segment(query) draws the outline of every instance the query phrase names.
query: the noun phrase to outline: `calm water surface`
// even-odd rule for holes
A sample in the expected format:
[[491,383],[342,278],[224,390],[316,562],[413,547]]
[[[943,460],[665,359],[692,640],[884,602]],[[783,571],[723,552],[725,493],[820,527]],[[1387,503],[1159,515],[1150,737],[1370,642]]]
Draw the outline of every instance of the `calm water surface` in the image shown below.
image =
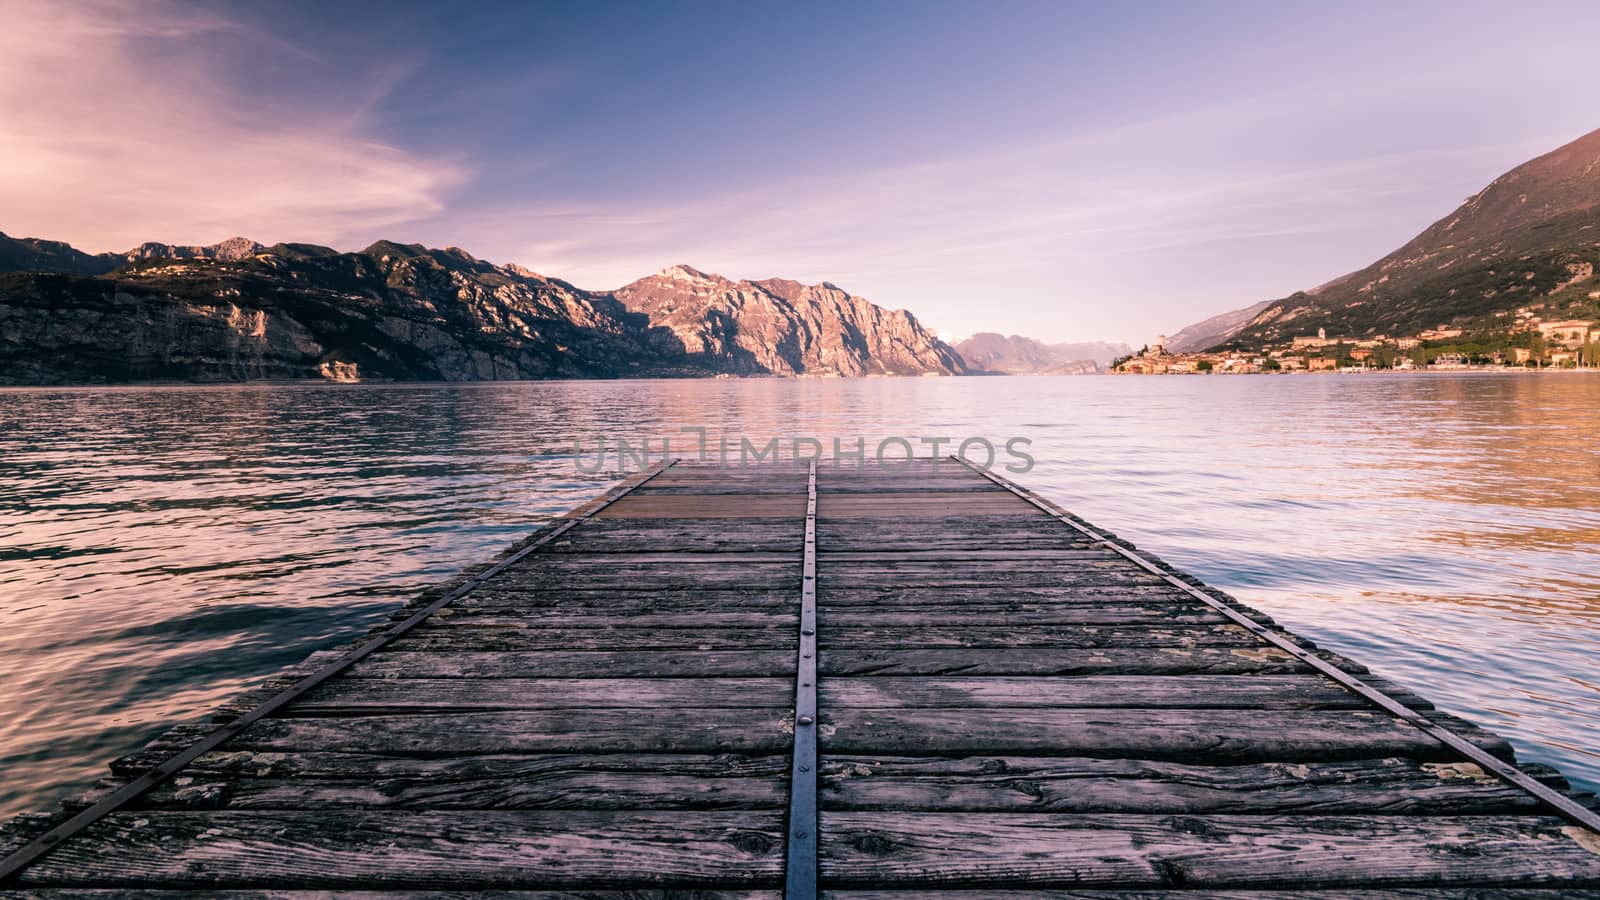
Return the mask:
[[570,459],[573,438],[663,436],[694,425],[734,438],[937,436],[1029,437],[1039,466],[1020,481],[1274,615],[1294,630],[1350,655],[1514,741],[1524,759],[1554,763],[1587,788],[1600,788],[1600,376],[1510,375],[681,381],[375,386],[274,386],[0,391],[0,816],[45,807],[103,774],[106,762],[177,721],[190,720],[311,651],[358,635],[418,588],[479,561],[613,482],[616,472],[580,473]]

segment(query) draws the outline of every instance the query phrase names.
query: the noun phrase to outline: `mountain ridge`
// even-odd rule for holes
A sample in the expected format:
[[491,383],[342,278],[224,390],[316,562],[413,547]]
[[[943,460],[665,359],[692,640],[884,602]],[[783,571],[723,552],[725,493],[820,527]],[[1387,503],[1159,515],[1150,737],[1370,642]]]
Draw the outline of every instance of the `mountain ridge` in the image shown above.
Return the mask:
[[925,328],[910,312],[880,307],[827,281],[809,285],[790,279],[735,280],[680,264],[637,280],[609,293],[633,312],[644,314],[655,324],[666,328],[690,357],[732,374],[827,375],[856,376],[875,374],[966,374],[967,367],[959,354]]
[[[826,283],[810,286],[783,279],[738,283],[685,266],[668,268],[698,283],[718,282],[763,294],[758,316],[733,308],[703,309],[698,325],[683,314],[666,325],[628,307],[616,292],[588,291],[519,266],[488,263],[457,247],[439,249],[382,239],[355,253],[304,243],[261,244],[240,237],[206,246],[148,242],[123,253],[87,254],[60,242],[0,235],[0,384],[48,384],[279,379],[493,380],[568,377],[799,374],[957,374],[966,370],[958,355],[905,311],[884,309]],[[773,354],[755,352],[774,326],[772,309],[786,309]],[[709,353],[700,335],[713,335],[738,353]]]
[[973,370],[997,374],[1093,374],[1116,358],[1131,352],[1131,348],[1124,343],[1106,342],[1046,343],[1020,335],[1005,335],[994,332],[979,332],[955,344],[955,348]]
[[1588,311],[1596,266],[1600,266],[1600,133],[1600,128],[1507,171],[1394,251],[1367,266],[1313,288],[1268,302],[1258,313],[1212,346],[1251,349],[1318,332],[1357,339],[1416,334],[1431,328],[1480,328],[1521,308],[1536,304],[1553,310]]

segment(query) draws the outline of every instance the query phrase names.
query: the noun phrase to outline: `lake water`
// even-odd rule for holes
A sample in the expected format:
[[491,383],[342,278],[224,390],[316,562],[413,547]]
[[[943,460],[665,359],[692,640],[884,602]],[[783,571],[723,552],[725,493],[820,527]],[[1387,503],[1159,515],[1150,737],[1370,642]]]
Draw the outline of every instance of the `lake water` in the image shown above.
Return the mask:
[[1344,652],[1513,741],[1524,760],[1551,762],[1589,789],[1600,788],[1600,377],[1584,373],[1489,374],[563,382],[462,385],[250,386],[0,391],[0,815],[42,808],[103,774],[105,763],[177,721],[192,719],[310,652],[358,635],[418,588],[480,561],[616,480],[616,471],[583,473],[572,462],[572,441],[674,435],[679,453],[694,453],[692,426],[718,437],[881,441],[887,437],[1027,437],[1038,466],[1016,480],[1247,601],[1319,643]]

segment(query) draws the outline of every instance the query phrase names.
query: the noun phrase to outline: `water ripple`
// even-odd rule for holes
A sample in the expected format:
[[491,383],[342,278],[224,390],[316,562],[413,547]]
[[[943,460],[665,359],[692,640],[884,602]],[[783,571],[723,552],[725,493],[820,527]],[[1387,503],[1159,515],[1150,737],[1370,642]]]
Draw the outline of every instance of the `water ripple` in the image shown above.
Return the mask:
[[0,703],[0,815],[37,808],[103,774],[104,763],[176,721],[192,719],[310,652],[357,635],[414,592],[486,557],[613,482],[616,473],[579,473],[568,455],[577,437],[672,438],[677,453],[694,454],[688,425],[736,439],[865,437],[869,448],[884,436],[1030,438],[1038,468],[1018,478],[1051,498],[1266,610],[1297,631],[1512,739],[1524,758],[1556,763],[1580,785],[1600,786],[1600,378],[1462,376],[1224,378],[1026,378],[601,382],[480,385],[277,386],[0,391],[0,669],[8,678]]

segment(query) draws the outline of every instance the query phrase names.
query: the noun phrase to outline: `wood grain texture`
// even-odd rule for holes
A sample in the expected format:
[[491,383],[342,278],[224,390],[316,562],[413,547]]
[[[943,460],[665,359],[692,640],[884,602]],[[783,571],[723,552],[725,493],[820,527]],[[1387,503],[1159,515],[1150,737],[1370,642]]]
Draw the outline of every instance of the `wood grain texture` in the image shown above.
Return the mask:
[[1600,855],[1573,838],[1562,821],[1537,817],[1236,816],[1052,815],[1048,814],[876,813],[825,811],[822,816],[821,869],[824,882],[884,886],[906,883],[1224,887],[1296,887],[1478,885],[1486,883],[1587,887],[1600,886]]
[[689,591],[663,591],[630,586],[607,588],[575,588],[571,587],[523,589],[491,582],[440,612],[455,612],[495,606],[544,609],[552,612],[563,609],[620,612],[635,609],[696,609],[729,611],[777,607],[795,609],[797,592],[791,585],[769,588],[722,587]]
[[646,497],[630,497],[613,504],[596,515],[595,519],[681,519],[686,518],[727,519],[747,519],[787,518],[804,521],[807,499],[802,492],[794,495],[756,494],[685,495],[662,495]]
[[569,607],[477,606],[454,610],[450,616],[436,617],[430,624],[438,627],[491,626],[549,629],[598,629],[619,628],[652,629],[766,629],[798,626],[798,610],[792,605],[743,610],[733,609],[707,610],[693,606],[674,608],[669,604],[642,608]]
[[525,622],[486,626],[464,622],[459,625],[425,625],[396,640],[392,646],[397,650],[477,651],[484,650],[625,650],[673,649],[706,651],[742,649],[776,649],[793,647],[797,641],[797,629],[786,627],[719,629],[581,628],[538,628]]
[[285,753],[230,750],[202,755],[181,775],[153,790],[140,805],[150,809],[311,809],[363,807],[405,809],[782,809],[787,801],[788,760],[782,756],[675,754],[491,755],[418,758],[358,753]]
[[296,713],[340,711],[355,713],[366,710],[485,710],[687,707],[782,707],[790,701],[794,689],[793,678],[654,678],[641,679],[585,678],[471,678],[342,679],[323,685],[294,705]]
[[[1346,760],[1378,756],[1400,756],[1432,761],[1453,760],[1454,753],[1419,730],[1384,713],[1359,710],[1274,710],[1264,714],[1248,710],[1186,709],[1049,709],[1012,707],[968,709],[822,709],[821,744],[825,752],[870,755],[967,755],[977,753],[1148,758],[1217,764],[1266,761]],[[1510,757],[1510,746],[1502,739],[1474,729],[1462,735],[1502,757]]]
[[610,883],[748,884],[774,881],[782,874],[782,813],[713,811],[673,812],[527,811],[415,812],[395,810],[140,812],[115,813],[31,866],[24,874],[23,884],[97,884],[204,888],[264,883],[281,887],[372,888],[385,886],[478,888],[604,885]]
[[[504,678],[527,677],[564,678],[741,677],[793,677],[795,662],[793,650],[756,648],[686,652],[675,650],[571,650],[489,651],[479,650],[421,651],[389,650],[364,659],[346,672],[345,679],[448,678]],[[336,654],[314,654],[311,661],[325,661]]]
[[979,890],[924,886],[911,889],[843,889],[821,890],[823,900],[907,900],[924,897],[934,900],[1195,900],[1199,898],[1227,900],[1396,900],[1540,900],[1575,898],[1600,898],[1600,889],[1591,890],[1580,887],[1384,887],[1377,889],[1294,887],[1290,889],[1196,890],[1168,889],[1140,890],[1100,890],[1066,887],[1028,887],[1021,889],[1006,887],[985,887]]
[[1104,812],[1177,813],[1351,813],[1411,815],[1533,813],[1540,807],[1532,797],[1468,763],[1425,763],[1403,758],[1369,758],[1338,762],[1270,763],[1210,766],[1144,759],[977,756],[946,758],[828,755],[822,762],[821,795],[826,808],[845,809],[1083,813]]
[[[1270,646],[1244,645],[1215,647],[1094,647],[1071,653],[1053,648],[951,648],[915,649],[858,647],[825,649],[819,654],[819,664],[823,675],[1099,675],[1122,674],[1170,675],[1197,674],[1288,674],[1314,671],[1284,651]],[[1363,673],[1366,668],[1331,654],[1321,653],[1349,671]]]
[[818,520],[865,518],[886,519],[947,518],[955,508],[973,515],[1043,515],[1037,509],[1011,494],[998,492],[963,492],[931,492],[871,493],[819,493],[817,511]]
[[[264,889],[218,889],[209,886],[201,895],[191,890],[138,889],[141,900],[197,900],[201,897],[223,900],[331,900],[391,900],[398,897],[404,900],[784,900],[782,889],[752,890],[684,886],[680,887],[631,887],[627,889],[527,890],[428,890],[395,889],[383,890],[339,890],[337,895],[324,890]],[[32,889],[6,891],[5,900],[103,900],[126,897],[126,889],[95,889],[91,887],[36,887]]]
[[890,607],[886,609],[855,607],[837,607],[818,611],[819,627],[831,629],[849,627],[918,627],[937,622],[940,627],[975,625],[979,626],[1010,627],[1042,625],[1224,624],[1230,621],[1214,610],[1201,606],[1112,603],[1094,605],[1064,604],[976,604],[937,606],[919,610],[913,607]]
[[[760,564],[738,565],[732,563],[722,566],[675,567],[664,565],[618,565],[611,567],[598,565],[564,568],[557,566],[534,568],[503,576],[495,580],[494,584],[502,589],[552,591],[575,589],[601,589],[673,591],[729,589],[777,590],[790,587],[799,579],[799,564]],[[579,554],[565,554],[562,559],[580,558]]]
[[[1320,675],[1197,675],[1175,676],[1112,675],[1073,677],[1006,676],[975,677],[888,677],[824,678],[818,686],[823,708],[913,708],[946,709],[994,707],[1205,708],[1231,708],[1257,710],[1300,709],[1368,709],[1368,702]],[[1406,696],[1413,706],[1427,706],[1420,697]]]
[[803,528],[790,518],[746,518],[739,521],[736,528],[730,528],[724,519],[680,519],[669,522],[637,522],[627,519],[590,519],[572,529],[559,539],[546,546],[542,553],[682,552],[769,552],[798,551],[803,538]]
[[937,621],[940,611],[968,606],[1018,605],[1081,606],[1091,607],[1113,604],[1142,604],[1204,609],[1206,605],[1166,584],[1053,585],[956,585],[907,587],[902,585],[850,586],[833,583],[824,572],[818,587],[819,601],[834,609],[862,606],[889,611],[897,607],[929,610],[929,623]]
[[1141,648],[1189,648],[1205,646],[1260,647],[1259,639],[1239,625],[1165,625],[1159,626],[1119,625],[1035,625],[1009,627],[981,626],[939,626],[920,627],[834,627],[818,633],[819,640],[824,648],[865,648],[872,647],[917,648],[1005,648],[1044,647],[1067,649],[1088,649],[1104,647]]
[[[739,753],[763,755],[787,751],[792,741],[791,708],[750,709],[682,707],[669,709],[564,709],[451,713],[427,712],[340,717],[292,717],[263,719],[247,727],[225,745],[226,749],[277,752],[336,752],[431,757],[467,754],[557,753]],[[138,762],[156,760],[192,742],[207,730],[205,726],[179,726],[137,753],[114,764],[114,770],[135,771]]]

